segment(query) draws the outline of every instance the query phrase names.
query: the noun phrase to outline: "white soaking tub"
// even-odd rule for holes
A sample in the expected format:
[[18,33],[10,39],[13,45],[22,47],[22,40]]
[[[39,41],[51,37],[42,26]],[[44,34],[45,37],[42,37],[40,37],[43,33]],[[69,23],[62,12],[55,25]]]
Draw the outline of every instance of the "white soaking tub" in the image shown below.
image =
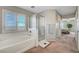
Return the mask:
[[10,34],[0,34],[0,53],[14,53],[27,51],[29,49],[33,47],[35,47],[35,42],[36,42],[34,38],[35,37],[30,36],[25,33],[14,33]]

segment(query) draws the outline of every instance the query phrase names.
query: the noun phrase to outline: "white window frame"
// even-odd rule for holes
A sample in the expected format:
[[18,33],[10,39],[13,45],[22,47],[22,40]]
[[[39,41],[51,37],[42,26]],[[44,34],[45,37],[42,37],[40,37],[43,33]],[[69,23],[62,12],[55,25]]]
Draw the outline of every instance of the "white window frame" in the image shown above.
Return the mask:
[[[16,29],[17,27],[17,31],[21,32],[23,32],[27,30],[27,23],[26,25],[27,20],[26,22],[27,18],[26,19],[27,16],[25,14],[17,13],[17,20],[16,21],[17,25]],[[25,26],[24,30],[20,31],[19,31],[18,26],[18,17],[22,15],[23,16],[25,16]]]
[[[16,12],[8,10],[9,9],[2,9],[2,33],[9,33],[5,31],[5,13],[7,12],[11,12],[16,14],[16,18],[17,17],[17,16]],[[16,23],[16,27],[15,31],[16,33],[17,25],[17,21]],[[18,19],[16,19],[16,20],[17,20]]]

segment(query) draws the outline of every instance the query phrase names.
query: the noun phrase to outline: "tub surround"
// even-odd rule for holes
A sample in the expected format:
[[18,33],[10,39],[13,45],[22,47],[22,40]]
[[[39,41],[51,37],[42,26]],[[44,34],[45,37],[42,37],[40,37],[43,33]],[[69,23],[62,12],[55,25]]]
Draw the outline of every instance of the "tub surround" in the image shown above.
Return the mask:
[[0,54],[1,52],[4,53],[2,52],[6,53],[6,52],[10,53],[23,52],[27,50],[36,46],[36,41],[34,40],[36,40],[34,36],[31,35],[30,37],[27,33],[23,32],[20,32],[22,33],[12,33],[4,34],[0,34],[1,41],[0,42]]

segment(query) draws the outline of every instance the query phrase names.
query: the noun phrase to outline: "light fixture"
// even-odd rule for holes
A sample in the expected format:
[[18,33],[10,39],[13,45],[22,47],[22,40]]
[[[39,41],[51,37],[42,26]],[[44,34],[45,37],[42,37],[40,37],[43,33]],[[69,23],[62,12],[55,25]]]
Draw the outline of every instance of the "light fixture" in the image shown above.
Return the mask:
[[35,6],[31,6],[31,8],[35,8]]

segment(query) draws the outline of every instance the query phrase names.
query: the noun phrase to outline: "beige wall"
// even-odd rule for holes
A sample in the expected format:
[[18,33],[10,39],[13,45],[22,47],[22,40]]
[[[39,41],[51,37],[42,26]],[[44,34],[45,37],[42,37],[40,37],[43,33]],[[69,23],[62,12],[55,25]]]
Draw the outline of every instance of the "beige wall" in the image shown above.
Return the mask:
[[[79,51],[79,32],[76,30],[77,47],[78,47],[78,51]],[[76,20],[79,20],[79,7],[77,8],[77,13],[76,13]],[[76,22],[76,23],[78,23]],[[77,28],[76,28],[77,29]]]
[[47,10],[45,11],[40,13],[40,15],[44,16],[45,18],[46,25],[47,24],[55,24],[56,22],[56,11],[54,10]]
[[[40,13],[39,14],[45,17],[46,32],[47,33],[46,36],[47,34],[47,39],[56,38],[56,36],[58,32],[58,30],[56,30],[60,28],[57,28],[56,29],[56,24],[61,18],[56,11],[57,10],[55,10],[49,9],[51,10],[47,10]],[[49,30],[47,29],[50,29],[46,27],[50,24],[53,28],[51,31],[53,32],[53,34],[49,34],[48,32]]]
[[75,28],[75,33],[76,39],[75,37],[76,41],[76,42],[78,50],[79,52],[79,32],[77,28],[77,23],[79,20],[79,5],[76,10],[75,19],[76,20],[75,23],[76,27],[75,25],[76,30]]
[[57,12],[57,21],[60,22],[58,21],[62,20],[62,16],[60,16]]
[[0,7],[0,34],[2,31],[2,9]]

